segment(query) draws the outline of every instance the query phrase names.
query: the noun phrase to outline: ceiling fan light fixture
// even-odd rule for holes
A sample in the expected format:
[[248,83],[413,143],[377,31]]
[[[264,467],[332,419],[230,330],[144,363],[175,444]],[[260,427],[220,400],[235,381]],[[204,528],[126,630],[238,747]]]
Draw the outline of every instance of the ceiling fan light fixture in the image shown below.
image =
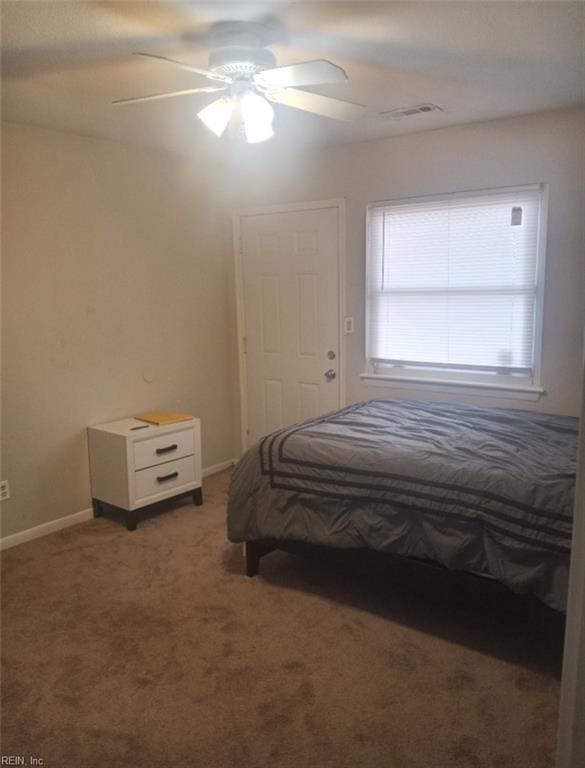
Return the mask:
[[245,136],[247,143],[259,143],[270,139],[274,134],[272,124],[274,117],[274,110],[271,105],[264,97],[253,91],[248,91],[241,96],[240,103],[240,107]]
[[225,131],[229,123],[233,113],[234,107],[233,100],[226,98],[221,98],[214,101],[201,110],[197,115],[210,131],[211,130],[216,136],[221,137]]
[[245,126],[245,134],[247,143],[259,143],[268,140],[274,136],[274,131],[271,124],[256,124],[252,126],[248,125]]
[[321,85],[346,81],[348,76],[341,67],[325,59],[319,59],[278,66],[275,54],[267,48],[272,42],[272,34],[266,25],[253,22],[217,22],[212,28],[215,34],[207,70],[154,53],[136,52],[138,56],[180,69],[205,78],[213,85],[113,100],[113,104],[126,105],[213,92],[224,92],[224,96],[206,106],[197,113],[200,120],[219,138],[229,131],[235,140],[257,143],[265,141],[273,136],[274,111],[271,102],[290,108],[341,121],[350,121],[361,118],[366,107],[301,89],[306,86]]

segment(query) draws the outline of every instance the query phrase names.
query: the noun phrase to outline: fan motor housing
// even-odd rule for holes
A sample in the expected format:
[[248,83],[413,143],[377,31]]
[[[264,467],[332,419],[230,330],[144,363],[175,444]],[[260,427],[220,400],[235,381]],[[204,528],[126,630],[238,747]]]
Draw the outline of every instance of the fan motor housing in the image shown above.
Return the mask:
[[242,46],[224,46],[211,51],[209,58],[209,69],[216,73],[245,78],[250,77],[260,70],[274,67],[276,63],[276,58],[272,52],[265,48]]

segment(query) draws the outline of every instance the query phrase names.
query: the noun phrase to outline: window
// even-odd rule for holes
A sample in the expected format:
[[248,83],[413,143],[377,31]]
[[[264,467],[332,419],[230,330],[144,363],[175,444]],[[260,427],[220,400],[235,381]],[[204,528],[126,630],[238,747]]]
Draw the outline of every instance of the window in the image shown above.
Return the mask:
[[405,372],[448,372],[449,379],[501,382],[536,384],[542,291],[539,252],[542,236],[542,187],[536,186],[372,204],[368,209],[366,353],[373,372],[399,375]]

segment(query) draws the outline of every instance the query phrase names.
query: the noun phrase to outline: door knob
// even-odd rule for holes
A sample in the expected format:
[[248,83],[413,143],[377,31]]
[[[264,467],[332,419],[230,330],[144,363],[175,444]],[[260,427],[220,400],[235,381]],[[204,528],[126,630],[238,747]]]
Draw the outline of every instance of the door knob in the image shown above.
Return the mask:
[[327,381],[331,381],[335,379],[336,378],[336,374],[335,370],[331,369],[330,369],[326,371],[324,375]]

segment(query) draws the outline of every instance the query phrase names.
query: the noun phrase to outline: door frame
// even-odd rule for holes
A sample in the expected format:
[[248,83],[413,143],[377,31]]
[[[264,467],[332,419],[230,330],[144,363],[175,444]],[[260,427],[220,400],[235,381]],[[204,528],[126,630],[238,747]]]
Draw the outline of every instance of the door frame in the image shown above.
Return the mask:
[[579,440],[571,549],[570,571],[566,617],[566,623],[559,710],[557,753],[556,768],[575,768],[583,763],[585,752],[582,729],[585,710],[583,695],[585,688],[585,558],[583,554],[585,550],[585,351],[584,349],[581,412],[579,426]]
[[239,391],[241,428],[240,433],[240,455],[246,450],[248,427],[249,426],[247,400],[246,329],[243,288],[242,245],[241,235],[243,218],[274,213],[285,213],[326,209],[337,209],[338,215],[338,332],[339,336],[338,351],[339,408],[344,406],[346,397],[345,380],[345,363],[346,357],[344,325],[346,302],[346,276],[345,272],[346,258],[346,201],[342,198],[263,206],[239,208],[233,211],[233,243],[235,274],[236,315],[239,371]]

